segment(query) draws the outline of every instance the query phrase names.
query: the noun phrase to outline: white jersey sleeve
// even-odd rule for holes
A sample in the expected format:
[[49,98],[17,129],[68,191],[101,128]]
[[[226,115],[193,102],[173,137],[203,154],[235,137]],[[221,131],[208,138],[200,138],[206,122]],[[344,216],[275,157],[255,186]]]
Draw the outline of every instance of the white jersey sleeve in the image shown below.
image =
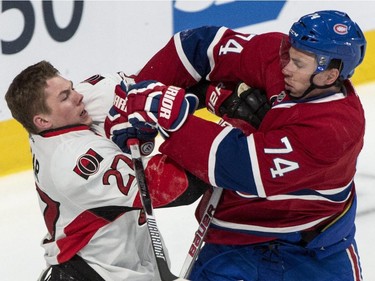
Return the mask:
[[107,115],[109,110],[113,104],[114,92],[116,85],[121,83],[122,80],[127,84],[135,83],[133,79],[127,76],[122,72],[111,74],[100,74],[94,75],[76,85],[75,89],[84,96],[83,101],[85,103],[85,107],[90,116],[93,118],[93,123],[92,128],[98,133],[105,136],[104,129],[104,121]]

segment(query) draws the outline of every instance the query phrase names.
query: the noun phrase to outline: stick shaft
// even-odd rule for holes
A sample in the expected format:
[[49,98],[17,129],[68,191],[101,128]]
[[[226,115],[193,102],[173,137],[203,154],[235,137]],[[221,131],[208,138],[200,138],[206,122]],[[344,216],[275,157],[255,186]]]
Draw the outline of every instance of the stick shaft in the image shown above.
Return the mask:
[[154,215],[151,197],[148,188],[146,180],[145,173],[140,152],[139,145],[139,141],[136,139],[129,139],[128,143],[131,153],[134,167],[135,175],[137,181],[142,204],[144,209],[148,228],[155,257],[161,280],[164,281],[183,280],[187,279],[182,279],[173,275],[169,269],[166,257],[164,251],[159,229],[158,228]]
[[223,189],[221,188],[214,188],[213,192],[208,203],[204,212],[201,220],[199,224],[198,229],[195,233],[193,241],[189,249],[188,253],[186,257],[179,276],[183,278],[188,278],[202,246],[210,224],[212,220],[217,206],[221,197]]

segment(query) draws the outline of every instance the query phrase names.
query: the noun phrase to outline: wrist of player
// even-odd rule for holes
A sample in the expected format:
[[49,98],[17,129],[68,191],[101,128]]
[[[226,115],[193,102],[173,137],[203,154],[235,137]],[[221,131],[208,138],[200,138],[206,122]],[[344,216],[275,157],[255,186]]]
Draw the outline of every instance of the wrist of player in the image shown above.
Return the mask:
[[147,156],[151,154],[154,149],[155,145],[155,138],[157,135],[158,131],[156,130],[152,133],[145,134],[144,132],[138,130],[130,125],[127,127],[122,129],[114,130],[110,138],[114,143],[118,145],[121,150],[126,153],[130,153],[130,149],[127,145],[127,140],[137,138],[139,142],[140,151],[143,156]]
[[139,130],[132,126],[127,117],[122,115],[123,114],[118,113],[117,109],[113,106],[110,110],[105,120],[104,124],[104,128],[107,138],[114,142],[122,151],[126,153],[130,153],[127,143],[128,139],[133,138],[137,138],[140,143],[140,148],[141,154],[147,156],[153,151],[155,142],[155,138],[159,132],[155,129]]
[[216,84],[211,84],[207,86],[206,97],[206,108],[211,112],[216,115],[220,117],[228,113],[227,105],[234,105],[236,100],[240,100],[239,99],[236,94],[233,90],[233,85],[229,84],[220,83]]
[[158,116],[157,117],[158,126],[169,132],[173,132],[179,129],[184,123],[188,115],[194,113],[198,100],[196,96],[192,94],[185,94],[184,90],[180,88],[172,86],[169,86],[166,90],[162,95],[159,104]]

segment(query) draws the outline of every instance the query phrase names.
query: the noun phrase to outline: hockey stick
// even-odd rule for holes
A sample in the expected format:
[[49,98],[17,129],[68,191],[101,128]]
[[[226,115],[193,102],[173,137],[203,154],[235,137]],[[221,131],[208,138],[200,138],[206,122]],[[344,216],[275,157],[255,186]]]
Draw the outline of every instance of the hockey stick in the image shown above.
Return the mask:
[[165,256],[159,230],[157,226],[154,214],[151,198],[146,181],[145,174],[139,147],[139,143],[138,139],[129,139],[127,143],[130,150],[134,167],[136,179],[137,181],[142,204],[144,209],[148,228],[155,257],[161,280],[163,281],[184,280],[188,280],[181,278],[177,277],[171,273]]
[[223,190],[222,188],[216,187],[211,195],[210,199],[203,214],[202,218],[199,224],[198,229],[195,233],[193,241],[190,247],[186,258],[183,265],[179,276],[182,278],[188,278],[202,246],[205,237],[219,201]]

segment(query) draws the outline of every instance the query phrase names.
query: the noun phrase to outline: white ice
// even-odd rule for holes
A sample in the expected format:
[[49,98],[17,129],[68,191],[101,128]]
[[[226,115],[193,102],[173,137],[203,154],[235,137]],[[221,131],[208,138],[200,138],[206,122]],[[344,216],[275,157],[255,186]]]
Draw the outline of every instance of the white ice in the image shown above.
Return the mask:
[[[44,267],[43,252],[40,242],[46,231],[38,205],[31,170],[0,178],[0,280],[7,281],[36,280]],[[358,195],[357,233],[356,237],[360,253],[364,280],[375,280],[375,269],[374,265],[375,255],[373,240],[375,236],[375,140],[375,95],[371,90],[375,90],[375,82],[357,88],[366,112],[367,128],[365,139],[365,145],[358,161],[358,170],[356,178],[356,184]],[[195,204],[190,206],[156,211],[156,220],[164,238],[172,260],[172,272],[178,275],[192,240],[194,232],[197,228],[197,224],[193,216]]]

